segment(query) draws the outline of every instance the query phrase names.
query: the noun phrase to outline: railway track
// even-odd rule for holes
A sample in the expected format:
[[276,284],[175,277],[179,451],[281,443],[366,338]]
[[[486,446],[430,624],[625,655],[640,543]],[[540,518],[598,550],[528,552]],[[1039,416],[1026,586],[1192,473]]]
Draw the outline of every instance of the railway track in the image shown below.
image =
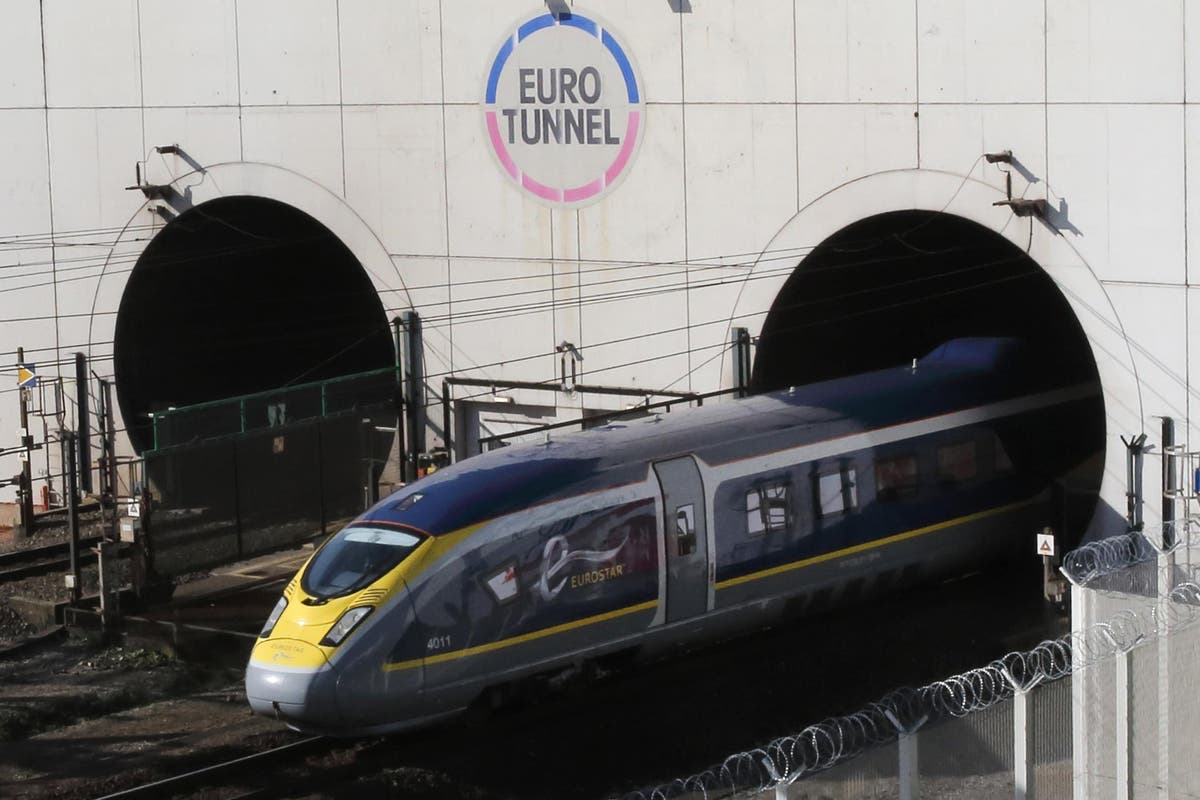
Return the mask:
[[242,798],[277,796],[283,786],[279,779],[279,770],[289,765],[302,765],[307,757],[330,749],[332,741],[323,737],[307,737],[275,748],[217,763],[106,795],[97,800],[136,800],[140,798],[166,798],[194,793],[198,790],[235,789],[241,792],[235,797]]
[[[0,583],[4,583],[66,570],[70,568],[70,542],[61,542],[52,544],[0,554]],[[79,539],[79,547],[83,550],[99,542],[101,537],[92,536]]]

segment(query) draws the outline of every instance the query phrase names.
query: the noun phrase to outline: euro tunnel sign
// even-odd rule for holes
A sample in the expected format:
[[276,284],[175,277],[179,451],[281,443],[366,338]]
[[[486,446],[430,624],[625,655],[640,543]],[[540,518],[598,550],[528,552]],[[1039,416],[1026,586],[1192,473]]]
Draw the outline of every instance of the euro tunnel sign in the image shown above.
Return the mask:
[[34,364],[18,364],[18,388],[34,388],[37,384],[37,377]]

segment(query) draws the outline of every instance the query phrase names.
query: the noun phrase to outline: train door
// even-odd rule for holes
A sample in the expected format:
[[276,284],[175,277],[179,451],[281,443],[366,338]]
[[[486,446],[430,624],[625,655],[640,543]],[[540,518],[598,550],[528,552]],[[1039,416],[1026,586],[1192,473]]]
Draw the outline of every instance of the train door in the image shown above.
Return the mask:
[[666,622],[673,622],[689,618],[706,612],[708,600],[708,550],[704,491],[698,467],[692,455],[659,462],[653,465],[662,491],[667,558],[666,605]]

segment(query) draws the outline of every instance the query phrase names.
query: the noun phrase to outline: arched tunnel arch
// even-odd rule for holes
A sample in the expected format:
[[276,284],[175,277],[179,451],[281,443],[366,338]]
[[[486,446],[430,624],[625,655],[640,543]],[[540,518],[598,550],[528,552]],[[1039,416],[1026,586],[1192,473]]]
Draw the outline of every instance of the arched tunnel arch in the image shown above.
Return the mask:
[[873,215],[850,224],[820,242],[795,268],[778,293],[760,331],[751,377],[751,391],[761,392],[910,363],[946,341],[962,337],[1014,337],[1030,344],[1039,369],[1066,384],[1094,384],[1097,400],[1086,416],[1073,422],[1077,429],[1063,433],[1061,447],[1073,449],[1063,460],[1075,466],[1060,482],[1075,497],[1070,525],[1076,536],[1089,524],[1103,473],[1105,417],[1095,356],[1075,312],[1050,276],[1022,248],[977,222],[951,214],[920,210],[902,210]]
[[212,200],[188,210],[169,223],[144,249],[125,286],[115,325],[114,362],[118,401],[134,447],[142,452],[153,444],[148,412],[390,366],[395,356],[387,316],[377,292],[359,261],[333,233],[314,218],[284,203],[260,197],[236,196]]

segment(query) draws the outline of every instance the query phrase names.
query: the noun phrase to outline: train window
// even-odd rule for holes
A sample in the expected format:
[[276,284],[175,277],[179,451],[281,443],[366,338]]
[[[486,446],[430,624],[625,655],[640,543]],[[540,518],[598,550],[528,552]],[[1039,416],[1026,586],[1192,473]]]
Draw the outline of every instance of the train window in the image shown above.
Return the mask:
[[974,440],[946,445],[938,448],[937,453],[937,478],[939,483],[950,484],[965,482],[975,478],[978,473],[976,454],[976,448]]
[[914,454],[878,460],[875,466],[876,488],[876,498],[886,503],[915,496],[918,492],[919,487],[918,464]]
[[854,468],[848,468],[841,471],[819,475],[816,481],[816,493],[819,513],[822,518],[834,516],[847,512],[857,507],[856,472]]
[[321,602],[329,598],[344,596],[366,587],[393,569],[420,545],[421,538],[406,532],[388,528],[378,528],[361,525],[352,525],[335,534],[313,556],[301,577],[301,585],[304,591]]
[[746,495],[747,532],[752,536],[787,530],[791,528],[791,515],[788,497],[788,485],[785,481],[752,488]]

